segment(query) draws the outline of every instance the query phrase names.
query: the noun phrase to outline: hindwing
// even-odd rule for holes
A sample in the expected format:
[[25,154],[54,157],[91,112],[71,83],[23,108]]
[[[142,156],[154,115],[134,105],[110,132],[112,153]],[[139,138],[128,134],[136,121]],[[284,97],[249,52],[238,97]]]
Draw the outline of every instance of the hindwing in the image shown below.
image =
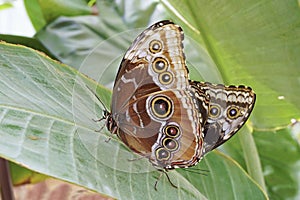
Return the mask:
[[203,95],[197,97],[199,104],[203,105],[202,109],[198,111],[201,112],[204,119],[204,154],[219,146],[232,137],[242,126],[247,120],[251,113],[255,103],[256,96],[250,87],[242,86],[225,86],[221,84],[215,85],[205,82],[190,81],[191,86],[199,93]]

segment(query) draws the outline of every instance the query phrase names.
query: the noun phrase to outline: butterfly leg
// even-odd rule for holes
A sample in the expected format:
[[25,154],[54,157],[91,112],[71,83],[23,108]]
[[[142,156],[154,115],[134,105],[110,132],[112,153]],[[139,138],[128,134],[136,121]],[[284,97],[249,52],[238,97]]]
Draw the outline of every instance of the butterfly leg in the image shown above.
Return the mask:
[[146,157],[147,156],[141,156],[136,158],[130,159],[126,159],[130,162],[137,161],[142,159]]
[[157,185],[159,181],[163,174],[165,174],[168,180],[172,187],[177,188],[175,189],[179,188],[173,183],[172,182],[170,179],[169,174],[168,176],[167,171],[160,169],[157,170],[160,171],[160,174],[155,183],[154,188],[157,192]]
[[110,136],[104,141],[107,143],[111,140],[112,137]]
[[106,119],[106,117],[104,116],[98,119],[91,119],[95,122],[99,122]]
[[[117,134],[118,129],[117,126],[115,126],[109,131],[113,134]],[[107,143],[111,140],[112,136],[108,136],[110,137],[106,140],[105,139],[105,143],[106,141]],[[107,126],[107,125],[106,124],[106,126]],[[103,127],[102,126],[102,128],[103,128]]]
[[[91,119],[95,122],[99,122],[106,119],[106,118],[104,115],[102,118],[98,119]],[[99,130],[95,130],[95,132],[101,132],[105,126],[104,124]]]
[[[94,120],[96,119],[91,119],[95,122],[99,122],[106,119],[108,117],[104,116],[102,118],[98,119]],[[98,132],[98,133],[102,131],[106,125],[105,123],[100,129],[94,131],[97,132]],[[110,136],[104,141],[107,143],[111,140],[111,136]],[[114,131],[116,131],[115,129]]]

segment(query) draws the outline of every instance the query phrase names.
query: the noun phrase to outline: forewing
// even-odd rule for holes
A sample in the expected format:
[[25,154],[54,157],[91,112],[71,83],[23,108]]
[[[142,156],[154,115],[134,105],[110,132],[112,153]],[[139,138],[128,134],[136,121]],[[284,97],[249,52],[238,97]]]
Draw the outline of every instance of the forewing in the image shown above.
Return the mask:
[[[115,85],[113,90],[112,111],[112,115],[118,127],[117,133],[120,139],[132,150],[144,156],[149,158],[154,165],[160,168],[169,168],[190,166],[198,162],[202,148],[202,143],[200,119],[198,112],[193,100],[188,81],[188,72],[185,63],[185,57],[183,51],[183,33],[181,28],[169,21],[163,21],[153,25],[140,34],[125,54],[115,81]],[[167,135],[166,130],[179,133],[174,136]]]
[[126,111],[130,99],[135,99],[147,94],[163,90],[174,88],[178,88],[185,89],[188,84],[188,72],[185,63],[185,57],[183,51],[183,32],[180,27],[169,21],[161,21],[151,26],[139,35],[127,51],[123,59],[118,72],[115,82],[111,109],[112,109],[112,113],[119,112],[125,109]]

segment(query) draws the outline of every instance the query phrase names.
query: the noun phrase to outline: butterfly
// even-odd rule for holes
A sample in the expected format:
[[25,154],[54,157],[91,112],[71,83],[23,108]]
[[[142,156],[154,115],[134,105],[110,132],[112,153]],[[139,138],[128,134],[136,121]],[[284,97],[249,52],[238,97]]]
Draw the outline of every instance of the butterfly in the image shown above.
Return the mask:
[[176,168],[186,168],[196,165],[205,154],[221,145],[233,136],[249,118],[255,103],[255,94],[250,87],[242,86],[225,86],[221,84],[215,84],[190,80],[183,50],[183,42],[184,36],[182,28],[167,19],[154,24],[141,33],[134,41],[125,54],[119,68],[114,84],[111,105],[111,111],[105,111],[104,116],[107,128],[112,134],[116,134],[123,143],[134,152],[148,159],[156,169],[166,171]]

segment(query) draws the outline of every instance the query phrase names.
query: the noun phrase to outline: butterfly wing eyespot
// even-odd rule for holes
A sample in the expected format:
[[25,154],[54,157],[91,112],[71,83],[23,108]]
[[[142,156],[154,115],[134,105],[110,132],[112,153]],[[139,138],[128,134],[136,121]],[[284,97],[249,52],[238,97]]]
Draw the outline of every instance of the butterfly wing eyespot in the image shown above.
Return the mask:
[[209,113],[209,117],[214,118],[218,118],[219,117],[221,112],[221,108],[219,106],[215,105],[211,105],[209,108],[209,112],[207,113]]
[[173,74],[171,72],[165,71],[167,72],[164,72],[160,74],[159,75],[159,82],[164,85],[167,85],[172,83],[173,79]]
[[239,118],[237,117],[241,116],[241,113],[238,107],[234,106],[232,106],[228,108],[227,111],[227,116],[228,118],[233,120],[234,119]]
[[159,57],[158,57],[154,59],[152,66],[153,70],[157,73],[161,73],[167,70],[168,66],[168,64],[166,60],[166,59]]
[[162,49],[163,48],[162,43],[158,40],[152,40],[149,44],[149,51],[154,54],[159,53]]
[[163,143],[162,141],[164,147],[168,150],[171,151],[175,151],[177,150],[179,146],[177,141],[174,139],[166,137],[165,139],[164,137]]
[[153,115],[157,118],[164,119],[169,117],[171,115],[172,111],[172,101],[168,98],[164,96],[155,96],[151,101],[150,106],[151,104],[151,108]]
[[163,131],[167,136],[175,138],[179,136],[180,136],[180,130],[178,126],[174,125],[169,125],[165,126],[165,127]]
[[166,161],[170,159],[171,155],[169,151],[164,148],[158,148],[157,150],[156,148],[155,154],[156,152],[156,157],[158,161]]

